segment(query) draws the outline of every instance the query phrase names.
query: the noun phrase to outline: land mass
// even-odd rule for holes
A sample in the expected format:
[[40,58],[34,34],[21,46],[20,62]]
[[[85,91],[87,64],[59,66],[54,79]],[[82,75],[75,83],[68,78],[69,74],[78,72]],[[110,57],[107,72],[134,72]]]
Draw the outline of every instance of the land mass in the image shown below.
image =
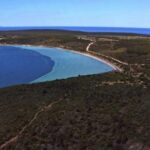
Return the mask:
[[117,66],[121,71],[97,75],[85,76],[81,76],[64,80],[58,80],[50,82],[30,85],[24,85],[7,88],[0,90],[0,149],[17,150],[27,149],[68,150],[118,150],[150,150],[150,73],[150,37],[144,35],[115,33],[92,33],[65,31],[49,30],[31,30],[29,31],[10,31],[0,32],[0,44],[39,45],[51,47],[59,47],[73,50],[89,54],[105,60]]

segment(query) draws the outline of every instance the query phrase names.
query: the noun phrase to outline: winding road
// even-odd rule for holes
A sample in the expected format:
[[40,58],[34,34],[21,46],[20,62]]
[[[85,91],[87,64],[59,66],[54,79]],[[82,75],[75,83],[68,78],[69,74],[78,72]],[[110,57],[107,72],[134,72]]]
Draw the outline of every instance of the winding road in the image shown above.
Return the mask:
[[[105,59],[112,60],[115,62],[120,63],[118,64],[127,66],[130,64],[127,63],[114,58],[113,57],[102,54],[98,53],[95,52],[90,50],[90,48],[94,43],[95,45],[96,41],[91,41],[88,45],[86,49],[86,52],[96,55],[97,55]],[[121,72],[121,69],[120,70]]]
[[93,41],[91,42],[90,42],[86,49],[87,52],[89,52],[90,47],[95,43],[97,42]]

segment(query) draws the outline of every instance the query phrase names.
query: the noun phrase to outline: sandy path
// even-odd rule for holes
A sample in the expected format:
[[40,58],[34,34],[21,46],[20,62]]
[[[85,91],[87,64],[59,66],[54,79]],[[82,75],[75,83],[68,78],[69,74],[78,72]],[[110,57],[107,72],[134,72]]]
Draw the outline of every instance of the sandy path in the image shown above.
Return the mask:
[[92,42],[90,43],[89,44],[86,49],[87,52],[89,52],[90,47],[96,42]]
[[[102,57],[102,60],[104,58],[113,60],[115,62],[119,63],[119,64],[127,66],[128,64],[128,63],[121,61],[110,56],[109,56],[102,54],[97,53],[92,51],[90,51],[90,47],[97,42],[95,41],[91,41],[88,45],[86,49],[86,52],[96,55],[97,55],[101,57]],[[104,60],[106,63],[110,65],[110,62],[106,60]],[[123,71],[118,67],[116,67],[118,71],[122,72],[120,71]]]
[[14,137],[13,137],[4,143],[5,144],[0,145],[0,150],[4,149],[5,148],[11,144],[15,143],[15,141],[16,143],[18,139],[27,128],[32,125],[32,123],[36,120],[39,115],[40,114],[45,111],[47,111],[52,108],[52,106],[60,102],[62,99],[61,99],[57,101],[49,104],[49,105],[42,108],[35,114],[30,122],[22,128],[18,134]]

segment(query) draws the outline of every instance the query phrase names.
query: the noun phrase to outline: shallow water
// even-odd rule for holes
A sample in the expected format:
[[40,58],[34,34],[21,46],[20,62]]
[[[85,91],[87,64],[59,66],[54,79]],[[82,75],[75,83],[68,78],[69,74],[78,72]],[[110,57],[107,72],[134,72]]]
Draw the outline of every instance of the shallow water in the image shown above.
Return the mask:
[[[6,48],[12,49],[16,48],[21,51],[26,51],[26,53],[29,56],[22,60],[19,55],[16,56],[16,62],[20,61],[21,59],[22,65],[26,66],[27,70],[26,72],[22,69],[15,69],[15,64],[13,65],[14,67],[12,68],[15,73],[15,70],[17,75],[19,70],[19,75],[20,77],[21,75],[25,82],[22,83],[33,83],[49,81],[59,79],[63,79],[71,77],[75,77],[81,75],[85,75],[98,74],[111,71],[113,70],[111,67],[93,58],[89,57],[69,51],[63,49],[55,48],[36,47],[32,46],[7,46]],[[32,78],[32,80],[26,80],[27,75],[32,76],[38,74],[36,73],[41,73],[40,77]],[[1,72],[3,69],[9,71],[10,73],[11,64],[10,62],[10,66],[6,65],[4,69],[1,65]],[[11,75],[7,75],[5,71],[6,77],[5,75],[5,82],[10,82]],[[7,57],[2,59],[4,60],[2,61],[7,61],[11,62],[11,57]],[[0,87],[5,86],[5,83],[0,78]],[[34,57],[32,56],[37,55],[41,57]],[[30,68],[30,64],[35,64],[32,66]],[[23,82],[19,82],[16,84],[20,84]],[[44,69],[45,73],[43,75],[43,71]],[[3,49],[5,49],[5,46],[3,46]],[[25,59],[29,59],[28,61]],[[40,62],[38,60],[39,58]],[[13,85],[13,83],[10,84]],[[1,56],[1,51],[0,54]],[[48,72],[46,71],[49,70]]]

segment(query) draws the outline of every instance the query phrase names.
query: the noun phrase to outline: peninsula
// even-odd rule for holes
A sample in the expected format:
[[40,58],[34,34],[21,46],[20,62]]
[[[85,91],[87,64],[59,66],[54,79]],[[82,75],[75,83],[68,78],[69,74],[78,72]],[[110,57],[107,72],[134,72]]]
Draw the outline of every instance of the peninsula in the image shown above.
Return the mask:
[[52,47],[58,47],[92,56],[102,60],[106,63],[111,64],[115,69],[115,71],[107,73],[96,75],[81,76],[73,78],[29,85],[22,85],[0,89],[0,150],[21,150],[25,149],[58,150],[114,150],[149,150],[150,148],[150,89],[150,36],[146,35],[121,33],[93,33],[58,30],[29,30],[25,31],[0,31],[0,45],[28,45]]

